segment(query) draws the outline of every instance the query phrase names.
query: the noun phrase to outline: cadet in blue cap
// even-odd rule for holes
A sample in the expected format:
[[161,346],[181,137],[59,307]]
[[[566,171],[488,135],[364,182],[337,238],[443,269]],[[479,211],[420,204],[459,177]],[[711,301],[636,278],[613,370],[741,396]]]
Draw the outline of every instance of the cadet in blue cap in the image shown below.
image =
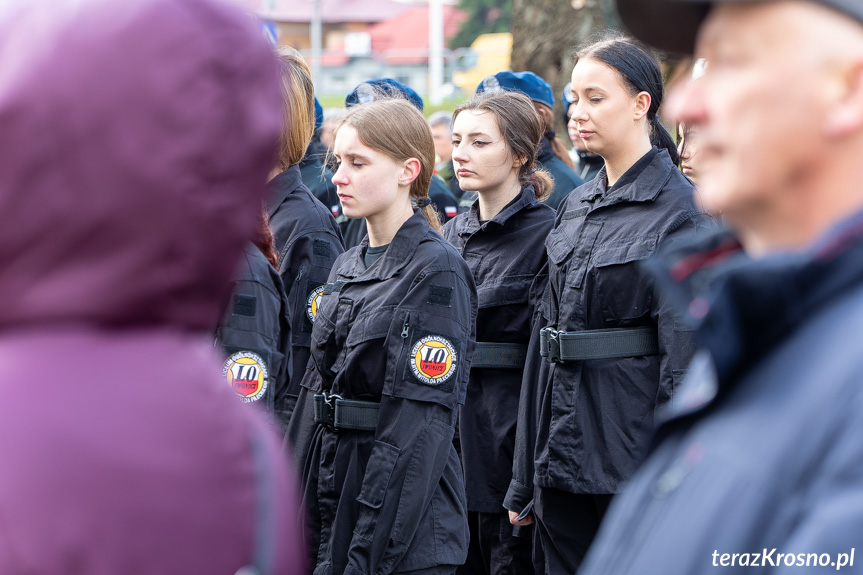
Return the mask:
[[555,209],[568,193],[585,182],[575,171],[573,163],[562,143],[557,139],[553,126],[554,95],[551,86],[542,78],[530,71],[520,72],[503,71],[483,79],[475,93],[492,92],[503,90],[522,92],[531,99],[544,124],[544,135],[537,156],[539,166],[545,168],[554,178],[554,190],[545,203]]
[[575,103],[571,91],[571,82],[564,87],[562,94],[563,112],[564,121],[567,127],[568,135],[573,145],[570,156],[575,164],[575,170],[585,182],[592,180],[599,172],[605,163],[602,157],[587,150],[583,139],[579,135],[576,121],[569,122],[575,107]]
[[[397,98],[406,99],[422,113],[424,107],[423,100],[412,88],[392,78],[378,78],[361,83],[351,92],[347,96],[345,102],[347,108],[372,102],[377,100]],[[453,194],[443,179],[435,174],[430,185],[429,196],[442,224],[456,216],[458,212],[458,200]],[[358,245],[366,234],[366,226],[364,220],[350,220],[342,216],[340,223],[344,240],[345,247],[349,248]]]

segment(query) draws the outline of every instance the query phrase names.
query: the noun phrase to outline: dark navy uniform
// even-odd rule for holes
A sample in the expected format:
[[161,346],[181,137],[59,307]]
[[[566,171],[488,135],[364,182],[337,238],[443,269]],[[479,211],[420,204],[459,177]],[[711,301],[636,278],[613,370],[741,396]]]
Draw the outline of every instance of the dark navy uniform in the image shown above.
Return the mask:
[[[530,536],[515,537],[503,503],[512,475],[512,458],[525,353],[530,336],[530,319],[538,301],[530,297],[531,287],[546,262],[544,242],[554,223],[555,211],[536,200],[533,186],[528,186],[493,218],[483,224],[479,219],[478,203],[445,225],[444,236],[459,250],[471,269],[477,285],[478,297],[477,335],[478,349],[470,374],[467,397],[459,419],[459,435],[465,469],[465,478],[471,533],[471,541],[468,562],[457,572],[495,575],[526,574],[532,571]],[[486,343],[507,344],[519,366],[500,367],[507,355],[491,357],[486,367],[477,367]]]
[[[534,512],[549,572],[574,572],[594,534],[609,498],[634,471],[639,447],[652,424],[656,407],[670,400],[695,350],[693,335],[680,322],[665,301],[655,295],[652,281],[639,263],[653,254],[662,241],[673,241],[694,231],[715,230],[713,220],[699,212],[693,201],[693,184],[674,167],[666,151],[653,148],[608,189],[605,168],[596,178],[570,194],[559,207],[554,228],[546,240],[548,259],[548,286],[543,299],[541,321],[536,322],[522,390],[513,478],[505,503],[509,510],[520,511],[535,497]],[[616,347],[633,346],[647,337],[656,350],[603,359],[564,359],[553,363],[563,330],[571,337],[583,337],[572,332],[614,329],[605,335],[629,339]],[[586,334],[592,342],[601,342],[599,331]],[[548,326],[553,330],[541,338],[540,328]],[[602,351],[613,346],[602,342]],[[561,546],[560,537],[571,538]]]
[[333,174],[326,166],[326,160],[327,148],[318,140],[313,140],[310,144],[305,155],[298,165],[300,169],[302,181],[316,198],[327,207],[334,216],[338,216],[340,204],[337,194],[337,188],[332,181]]
[[276,248],[279,253],[279,273],[282,279],[288,299],[288,311],[292,328],[292,357],[285,409],[289,411],[296,399],[309,356],[311,333],[320,295],[335,260],[344,250],[337,224],[328,209],[314,197],[302,181],[299,166],[292,166],[271,180],[268,213]]
[[222,347],[227,358],[223,370],[226,381],[244,403],[260,405],[275,416],[281,424],[286,425],[285,406],[291,350],[289,318],[286,313],[287,302],[280,276],[256,246],[248,244],[236,276],[231,302],[216,332],[216,344]]
[[537,153],[537,161],[540,167],[548,171],[554,179],[554,187],[552,193],[544,202],[555,210],[564,198],[572,191],[583,184],[584,180],[564,162],[559,158],[553,152],[548,138],[544,137],[540,143],[540,147]]
[[[287,435],[303,475],[305,508],[309,514],[311,555],[315,573],[359,575],[398,573],[421,570],[425,573],[450,573],[465,560],[468,540],[463,473],[453,442],[458,404],[463,404],[475,338],[476,290],[469,268],[451,245],[430,228],[420,211],[415,213],[398,231],[384,254],[367,269],[363,258],[367,242],[339,256],[323,294],[312,336],[311,362]],[[339,413],[358,405],[375,413],[371,421],[359,415],[339,423]]]

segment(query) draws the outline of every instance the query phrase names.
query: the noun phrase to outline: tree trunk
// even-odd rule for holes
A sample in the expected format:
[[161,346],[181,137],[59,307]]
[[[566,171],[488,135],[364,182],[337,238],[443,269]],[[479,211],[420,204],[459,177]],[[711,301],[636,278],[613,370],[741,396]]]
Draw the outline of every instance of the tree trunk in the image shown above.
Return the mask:
[[[513,0],[512,20],[513,48],[511,64],[513,71],[531,70],[551,84],[555,94],[555,115],[558,131],[565,130],[562,118],[563,109],[560,98],[563,87],[568,83],[573,64],[575,48],[590,36],[615,23],[611,22],[607,5],[603,0]],[[563,136],[562,141],[569,140]]]

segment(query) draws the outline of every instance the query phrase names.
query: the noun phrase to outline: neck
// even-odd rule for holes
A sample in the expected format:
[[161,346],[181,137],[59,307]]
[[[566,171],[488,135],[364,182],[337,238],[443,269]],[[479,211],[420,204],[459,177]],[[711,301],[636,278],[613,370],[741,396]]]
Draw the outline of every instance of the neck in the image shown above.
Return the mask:
[[515,181],[508,181],[499,187],[492,190],[486,190],[478,192],[479,212],[479,218],[482,220],[491,220],[508,204],[516,197],[520,194],[522,189],[516,175]]
[[370,246],[375,247],[389,244],[402,225],[413,215],[413,210],[411,206],[409,197],[405,196],[404,201],[401,200],[387,209],[367,217],[366,220]]
[[605,163],[609,186],[613,185],[640,159],[653,147],[648,137],[642,137],[631,145],[621,146],[619,150],[603,155]]

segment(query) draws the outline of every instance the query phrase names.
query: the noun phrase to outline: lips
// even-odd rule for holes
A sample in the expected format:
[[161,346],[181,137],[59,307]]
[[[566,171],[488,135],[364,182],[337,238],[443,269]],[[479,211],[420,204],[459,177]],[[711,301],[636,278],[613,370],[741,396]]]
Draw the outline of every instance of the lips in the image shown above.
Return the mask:
[[578,134],[582,139],[586,139],[593,135],[595,133],[591,131],[579,130]]
[[457,176],[467,176],[475,173],[470,170],[461,168],[456,171]]

